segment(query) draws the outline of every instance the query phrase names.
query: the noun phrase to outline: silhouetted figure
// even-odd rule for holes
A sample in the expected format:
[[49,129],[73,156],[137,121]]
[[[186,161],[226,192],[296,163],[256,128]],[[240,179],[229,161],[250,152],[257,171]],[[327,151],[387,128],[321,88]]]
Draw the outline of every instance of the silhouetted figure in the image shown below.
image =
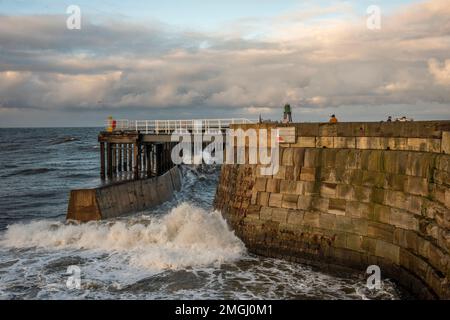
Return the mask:
[[390,116],[388,116],[387,122],[392,122],[392,117]]
[[334,114],[332,115],[331,116],[329,122],[330,123],[337,123],[338,121],[338,120]]

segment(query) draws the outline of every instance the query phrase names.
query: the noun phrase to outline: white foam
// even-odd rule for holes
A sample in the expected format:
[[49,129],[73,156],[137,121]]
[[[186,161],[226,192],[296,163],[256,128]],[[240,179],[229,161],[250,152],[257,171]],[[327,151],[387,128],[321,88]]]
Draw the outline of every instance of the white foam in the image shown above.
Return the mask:
[[134,266],[148,268],[153,270],[174,269],[233,261],[239,259],[245,252],[245,247],[229,228],[219,212],[209,212],[189,204],[184,203],[171,210],[168,214],[158,218],[149,216],[138,219],[132,219],[103,222],[94,222],[83,224],[69,224],[47,220],[31,222],[27,224],[15,224],[10,226],[1,240],[0,245],[7,247],[20,248],[40,247],[52,250],[58,250],[66,248],[96,250],[108,252],[116,252],[126,256],[129,264]]

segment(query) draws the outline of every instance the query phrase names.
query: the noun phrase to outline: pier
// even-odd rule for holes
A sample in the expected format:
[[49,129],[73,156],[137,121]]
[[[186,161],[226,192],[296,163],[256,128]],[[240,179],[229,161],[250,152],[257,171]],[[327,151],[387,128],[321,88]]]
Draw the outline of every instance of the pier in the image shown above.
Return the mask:
[[171,151],[176,142],[171,142],[171,135],[175,132],[183,132],[187,134],[195,134],[220,131],[223,135],[226,129],[230,128],[230,125],[241,125],[255,123],[247,119],[220,119],[186,120],[117,120],[109,119],[106,124],[106,131],[101,132],[98,137],[100,145],[100,175],[103,180],[111,180],[136,179],[160,176],[174,166],[171,159]]

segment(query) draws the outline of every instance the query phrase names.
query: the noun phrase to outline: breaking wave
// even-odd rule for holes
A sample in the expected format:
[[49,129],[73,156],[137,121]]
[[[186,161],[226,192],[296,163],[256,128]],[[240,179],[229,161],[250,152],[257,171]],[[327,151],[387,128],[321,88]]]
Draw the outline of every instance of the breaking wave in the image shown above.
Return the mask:
[[9,226],[0,244],[6,247],[21,248],[41,247],[50,250],[66,249],[64,248],[101,251],[120,254],[130,265],[154,270],[175,269],[234,261],[240,258],[245,252],[245,246],[229,229],[226,222],[217,210],[211,213],[187,203],[183,203],[173,209],[166,215],[158,217],[150,216],[143,216],[120,220],[104,222],[94,222],[83,224],[58,222],[46,220],[31,222],[27,224],[16,224]]

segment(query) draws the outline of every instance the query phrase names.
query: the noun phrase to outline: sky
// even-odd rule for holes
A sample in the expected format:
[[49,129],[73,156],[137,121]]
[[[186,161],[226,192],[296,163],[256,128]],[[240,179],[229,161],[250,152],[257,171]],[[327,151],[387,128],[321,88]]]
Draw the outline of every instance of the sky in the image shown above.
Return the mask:
[[[0,0],[0,127],[59,126],[101,126],[108,115],[122,119],[259,118],[280,120],[284,103],[291,103],[295,121],[325,121],[332,112],[342,121],[380,121],[390,115],[411,117],[417,120],[450,119],[450,0],[409,1],[405,0],[354,1],[244,0],[213,1],[191,0],[142,1],[94,0],[88,1],[62,0],[10,1]],[[69,5],[77,5],[81,10],[81,30],[69,30],[65,24],[69,16],[65,11]],[[380,30],[367,29],[367,7],[377,5],[381,10]]]

